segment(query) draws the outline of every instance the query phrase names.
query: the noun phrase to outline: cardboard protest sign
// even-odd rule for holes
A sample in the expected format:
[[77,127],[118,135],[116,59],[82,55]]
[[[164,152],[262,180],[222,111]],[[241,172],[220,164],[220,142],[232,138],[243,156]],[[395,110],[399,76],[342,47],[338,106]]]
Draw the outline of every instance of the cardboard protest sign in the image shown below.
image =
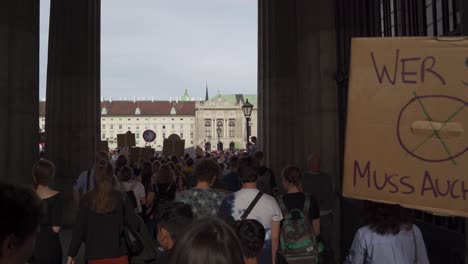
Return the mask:
[[185,140],[181,139],[178,135],[174,134],[171,134],[168,139],[164,139],[163,145],[163,149],[162,154],[165,156],[170,156],[174,155],[178,157],[180,157],[184,155],[185,145]]
[[118,134],[117,137],[117,143],[118,147],[127,147],[136,146],[136,143],[135,134],[128,131],[130,132],[128,132],[124,134]]
[[449,38],[440,39],[420,38],[385,38],[365,39],[359,38],[352,41],[344,170],[344,195],[348,197],[400,204],[406,207],[424,210],[436,213],[468,217],[468,40]]

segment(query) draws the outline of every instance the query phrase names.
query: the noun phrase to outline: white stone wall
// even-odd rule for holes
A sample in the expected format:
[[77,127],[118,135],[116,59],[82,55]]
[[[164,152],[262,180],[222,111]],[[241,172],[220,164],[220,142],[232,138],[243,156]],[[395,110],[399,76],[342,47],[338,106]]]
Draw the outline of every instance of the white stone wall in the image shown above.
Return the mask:
[[[136,134],[136,146],[143,147],[147,144],[143,139],[142,135],[144,131],[149,129],[154,131],[156,134],[156,140],[149,145],[158,151],[162,150],[164,137],[168,137],[172,134],[176,134],[184,139],[185,139],[185,149],[194,146],[195,128],[195,120],[194,116],[170,116],[138,116],[134,115],[130,116],[113,116],[101,115],[101,140],[108,140],[110,149],[117,148],[117,134],[123,134],[129,131]],[[40,129],[45,129],[45,117],[39,117]]]
[[[210,142],[212,150],[216,150],[218,141],[217,130],[216,132],[218,121],[223,124],[222,128],[223,130],[219,139],[223,144],[223,149],[229,149],[229,145],[231,142],[238,143],[245,145],[246,141],[246,120],[240,106],[233,105],[229,105],[222,103],[218,105],[202,105],[201,103],[197,103],[195,110],[195,115],[196,119],[195,121],[196,129],[195,140],[194,144],[203,147],[206,142]],[[255,107],[252,112],[251,121],[251,136],[257,136],[257,110]],[[210,122],[211,126],[211,138],[206,136],[205,125],[206,121]],[[230,135],[229,130],[229,121],[234,121],[235,123],[233,136]]]

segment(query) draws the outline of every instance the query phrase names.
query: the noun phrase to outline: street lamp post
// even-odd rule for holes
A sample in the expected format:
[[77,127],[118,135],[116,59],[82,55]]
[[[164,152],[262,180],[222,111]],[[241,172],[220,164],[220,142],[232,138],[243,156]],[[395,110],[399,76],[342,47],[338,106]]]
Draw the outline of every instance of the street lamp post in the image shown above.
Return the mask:
[[249,143],[250,132],[249,127],[250,119],[253,108],[253,106],[250,102],[249,104],[248,98],[244,104],[243,103],[242,110],[244,115],[246,119],[247,137],[246,144],[246,148],[248,151]]
[[218,136],[218,140],[217,149],[218,151],[222,151],[221,141],[220,140],[220,136],[222,132],[222,130],[220,126],[218,126],[216,130]]

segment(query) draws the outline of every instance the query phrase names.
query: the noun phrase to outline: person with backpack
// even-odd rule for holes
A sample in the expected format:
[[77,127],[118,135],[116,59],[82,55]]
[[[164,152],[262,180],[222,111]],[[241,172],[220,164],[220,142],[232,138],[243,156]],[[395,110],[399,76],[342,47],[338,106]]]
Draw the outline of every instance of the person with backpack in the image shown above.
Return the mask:
[[258,257],[258,264],[269,264],[276,263],[276,256],[279,244],[280,230],[280,222],[283,218],[280,208],[275,198],[258,190],[257,185],[258,172],[255,159],[249,156],[239,158],[238,168],[242,184],[242,189],[225,197],[218,212],[219,217],[229,222],[233,222],[239,220],[250,219],[254,219],[260,222],[265,229],[265,241],[261,252]]
[[302,176],[303,174],[299,168],[295,166],[287,166],[282,173],[282,184],[287,193],[279,198],[280,207],[284,218],[281,224],[280,249],[278,253],[280,261],[279,263],[294,263],[301,264],[318,263],[318,255],[319,251],[317,243],[317,237],[320,233],[320,213],[318,203],[314,197],[305,195],[302,191]]

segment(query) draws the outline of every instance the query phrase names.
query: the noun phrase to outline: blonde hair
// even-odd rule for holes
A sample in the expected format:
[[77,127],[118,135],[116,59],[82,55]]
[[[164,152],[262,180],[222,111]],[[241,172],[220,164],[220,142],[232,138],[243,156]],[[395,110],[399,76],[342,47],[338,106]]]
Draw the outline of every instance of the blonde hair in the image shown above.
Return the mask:
[[112,165],[108,161],[101,160],[96,163],[96,169],[94,179],[94,188],[91,192],[90,209],[98,213],[109,213],[113,211],[116,207],[117,201],[116,197],[112,195],[114,182],[113,171]]

